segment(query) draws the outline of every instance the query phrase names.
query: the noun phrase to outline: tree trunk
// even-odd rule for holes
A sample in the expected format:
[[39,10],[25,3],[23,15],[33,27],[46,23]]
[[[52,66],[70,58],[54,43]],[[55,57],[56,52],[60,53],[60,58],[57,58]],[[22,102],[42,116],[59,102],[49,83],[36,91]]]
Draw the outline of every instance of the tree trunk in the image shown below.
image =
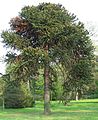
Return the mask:
[[[49,63],[47,59],[44,70],[44,114],[46,115],[50,114],[50,96],[49,83]],[[48,45],[47,47],[46,45],[45,50],[48,56]]]
[[31,78],[33,80],[30,80],[30,89],[31,93],[33,96],[33,106],[35,106],[35,80],[32,76]]
[[3,86],[3,90],[2,101],[2,107],[4,111],[5,105],[5,101],[4,90],[4,84]]
[[31,86],[32,84],[32,89],[31,89],[33,96],[33,106],[35,106],[35,83],[36,79],[33,80]]
[[27,80],[27,87],[30,92],[30,82],[31,81]]
[[76,92],[76,101],[80,100],[79,99],[79,94],[77,90]]

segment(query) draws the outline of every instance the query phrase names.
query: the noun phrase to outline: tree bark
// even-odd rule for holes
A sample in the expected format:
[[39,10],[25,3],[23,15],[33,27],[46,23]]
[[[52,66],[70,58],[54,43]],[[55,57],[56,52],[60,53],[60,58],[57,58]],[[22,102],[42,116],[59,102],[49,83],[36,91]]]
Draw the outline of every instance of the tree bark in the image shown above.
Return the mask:
[[[50,114],[50,96],[49,83],[50,79],[49,81],[49,63],[47,59],[44,70],[44,114],[46,115]],[[48,56],[48,45],[47,47],[46,45],[45,50]]]

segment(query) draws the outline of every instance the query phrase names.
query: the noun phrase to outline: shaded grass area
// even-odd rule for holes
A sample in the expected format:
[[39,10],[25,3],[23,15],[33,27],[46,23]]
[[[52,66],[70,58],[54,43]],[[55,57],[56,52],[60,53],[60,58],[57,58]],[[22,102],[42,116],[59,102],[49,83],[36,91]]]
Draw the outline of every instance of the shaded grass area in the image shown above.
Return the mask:
[[64,104],[60,104],[57,102],[52,102],[51,105],[52,112],[51,115],[47,116],[46,117],[43,113],[43,103],[41,102],[37,102],[36,106],[32,108],[15,109],[4,109],[4,111],[1,107],[0,110],[0,120],[98,120],[98,99],[95,99],[91,100],[79,100],[78,102],[74,101],[70,101],[72,102],[67,106],[62,105]]

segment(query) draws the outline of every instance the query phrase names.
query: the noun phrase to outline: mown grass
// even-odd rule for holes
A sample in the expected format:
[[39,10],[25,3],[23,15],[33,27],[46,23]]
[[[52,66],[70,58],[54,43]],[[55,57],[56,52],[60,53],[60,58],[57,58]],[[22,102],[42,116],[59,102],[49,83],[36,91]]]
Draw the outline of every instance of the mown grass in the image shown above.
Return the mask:
[[52,112],[51,115],[45,116],[43,113],[43,103],[41,102],[37,102],[36,106],[32,108],[15,109],[4,109],[4,111],[1,107],[0,110],[0,120],[98,120],[98,99],[95,99],[91,100],[79,100],[78,102],[74,101],[70,101],[72,102],[67,106],[62,105],[64,104],[60,104],[57,102],[52,102],[51,105]]

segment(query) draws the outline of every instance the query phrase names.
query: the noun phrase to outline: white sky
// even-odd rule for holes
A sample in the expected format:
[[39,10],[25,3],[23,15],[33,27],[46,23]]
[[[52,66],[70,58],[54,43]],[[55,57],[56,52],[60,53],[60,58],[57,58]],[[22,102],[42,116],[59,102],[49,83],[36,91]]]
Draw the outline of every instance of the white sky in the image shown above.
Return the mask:
[[[44,2],[59,3],[63,5],[68,11],[75,14],[79,19],[79,20],[83,22],[91,28],[93,29],[94,28],[96,32],[98,29],[98,0],[0,0],[0,34],[2,30],[7,30],[5,29],[9,28],[8,22],[9,22],[11,18],[17,16],[21,9],[23,7],[26,5],[38,5],[40,3]],[[6,49],[4,49],[2,44],[0,42],[0,58],[5,55],[6,51]],[[0,73],[4,73],[4,63],[1,63],[0,61]],[[91,27],[90,26],[91,23]]]

